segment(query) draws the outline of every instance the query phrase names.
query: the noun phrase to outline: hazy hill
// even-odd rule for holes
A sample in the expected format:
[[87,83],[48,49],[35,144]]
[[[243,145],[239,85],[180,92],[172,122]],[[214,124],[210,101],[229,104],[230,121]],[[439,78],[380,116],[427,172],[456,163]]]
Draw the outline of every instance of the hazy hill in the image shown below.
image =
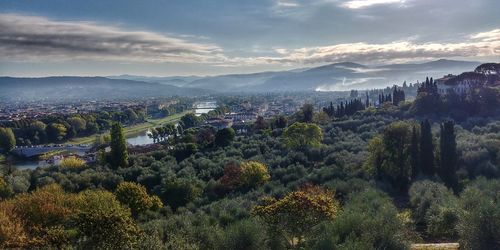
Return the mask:
[[[235,74],[205,77],[166,77],[159,79],[155,77],[135,77],[144,81],[165,83],[178,86],[207,89],[226,92],[247,91],[263,92],[276,91],[293,91],[316,90],[326,91],[333,90],[366,89],[383,87],[395,84],[400,84],[404,81],[411,82],[422,81],[427,76],[439,78],[447,74],[456,74],[473,69],[478,66],[479,62],[447,60],[443,59],[424,63],[398,64],[371,66],[348,62],[335,63],[311,68],[272,72],[262,72],[250,74]],[[122,78],[131,78],[126,76]]]
[[164,96],[181,95],[197,95],[206,94],[207,90],[202,90],[190,88],[182,88],[174,86],[148,82],[119,79],[111,79],[103,77],[64,77],[22,78],[4,77],[0,77],[0,99],[8,101],[60,100],[61,101],[68,100],[106,100],[121,99],[140,98]]

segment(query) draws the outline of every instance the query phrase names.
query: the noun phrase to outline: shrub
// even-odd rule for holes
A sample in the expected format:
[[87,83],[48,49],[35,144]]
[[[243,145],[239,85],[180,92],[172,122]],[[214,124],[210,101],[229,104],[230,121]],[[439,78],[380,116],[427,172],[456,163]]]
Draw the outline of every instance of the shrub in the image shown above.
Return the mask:
[[119,184],[115,192],[117,199],[123,204],[127,206],[131,209],[132,215],[136,216],[141,213],[145,212],[145,211],[154,207],[157,208],[161,208],[162,206],[161,200],[156,196],[152,197],[148,195],[146,190],[144,186],[131,182],[124,182]]
[[258,221],[254,219],[246,219],[235,223],[228,226],[225,230],[223,234],[222,248],[230,250],[257,250],[266,249],[266,237],[267,239],[266,231]]
[[379,191],[369,189],[353,195],[346,204],[343,210],[333,222],[325,222],[316,228],[311,239],[308,243],[309,249],[404,249],[408,248],[407,230],[398,216],[397,210],[388,196]]
[[500,197],[499,193],[500,187],[500,180],[488,180],[481,178],[470,185],[461,193],[460,198],[461,213],[459,214],[458,231],[460,238],[461,245],[466,249],[500,249]]
[[85,166],[86,163],[85,160],[78,158],[74,156],[70,156],[65,158],[61,161],[61,167],[68,168],[80,168],[84,166]]

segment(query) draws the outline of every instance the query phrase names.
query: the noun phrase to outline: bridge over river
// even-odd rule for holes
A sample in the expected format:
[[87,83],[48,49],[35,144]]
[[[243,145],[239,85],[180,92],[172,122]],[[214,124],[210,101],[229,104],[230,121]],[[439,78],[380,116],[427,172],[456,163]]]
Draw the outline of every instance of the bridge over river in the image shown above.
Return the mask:
[[78,146],[74,145],[72,146],[66,145],[62,145],[64,146],[44,146],[22,147],[16,147],[13,151],[15,154],[26,157],[32,157],[36,156],[41,155],[48,152],[53,151],[63,150],[72,152],[81,155],[85,154],[91,147],[89,146]]

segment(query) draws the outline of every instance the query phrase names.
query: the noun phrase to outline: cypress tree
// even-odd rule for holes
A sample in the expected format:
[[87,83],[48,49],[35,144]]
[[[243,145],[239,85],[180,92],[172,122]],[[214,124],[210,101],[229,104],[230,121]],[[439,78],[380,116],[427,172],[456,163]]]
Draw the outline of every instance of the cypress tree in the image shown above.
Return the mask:
[[410,156],[411,176],[412,180],[414,180],[421,171],[419,168],[419,140],[415,125],[414,127],[413,125],[412,131],[412,135],[410,143]]
[[111,158],[113,167],[117,168],[120,167],[128,167],[128,155],[126,143],[124,136],[122,125],[119,123],[113,123],[110,133],[111,139],[110,145],[111,147]]
[[420,144],[420,169],[424,175],[431,176],[435,175],[434,162],[434,152],[433,141],[432,137],[431,126],[427,119],[421,123]]
[[458,183],[456,173],[457,165],[457,161],[456,142],[454,130],[454,125],[453,121],[446,121],[441,124],[440,151],[440,168],[438,172],[439,175],[445,184],[447,186],[451,188],[456,191]]

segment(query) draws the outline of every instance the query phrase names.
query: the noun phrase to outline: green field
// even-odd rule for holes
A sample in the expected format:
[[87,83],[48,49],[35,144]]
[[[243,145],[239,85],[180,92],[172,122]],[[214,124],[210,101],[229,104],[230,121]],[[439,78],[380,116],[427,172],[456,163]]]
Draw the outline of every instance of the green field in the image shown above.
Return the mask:
[[[138,124],[131,126],[125,127],[124,130],[125,137],[136,134],[151,128],[157,127],[161,125],[166,123],[170,123],[179,121],[182,116],[188,113],[192,112],[192,110],[188,110],[190,111],[185,111],[181,113],[168,116],[164,118],[156,119],[148,119],[145,123]],[[92,135],[90,136],[82,137],[71,139],[64,144],[89,144],[95,141],[96,135]]]

